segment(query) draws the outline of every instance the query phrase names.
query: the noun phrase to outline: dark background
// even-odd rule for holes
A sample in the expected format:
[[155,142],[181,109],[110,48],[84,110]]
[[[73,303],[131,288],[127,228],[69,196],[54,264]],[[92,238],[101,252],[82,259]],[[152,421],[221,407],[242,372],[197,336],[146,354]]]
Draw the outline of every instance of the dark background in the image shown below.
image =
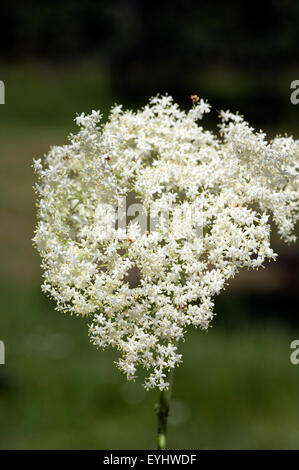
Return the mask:
[[229,104],[245,112],[257,125],[279,125],[284,118],[290,120],[295,128],[296,116],[288,102],[289,81],[297,70],[299,53],[298,40],[299,8],[298,2],[290,0],[265,1],[261,2],[189,1],[156,2],[131,0],[119,1],[49,1],[13,1],[1,9],[2,25],[0,35],[0,54],[3,61],[46,61],[59,66],[90,59],[103,66],[109,73],[109,79],[113,97],[129,104],[143,104],[146,98],[154,94],[167,92],[183,103],[191,90],[203,90],[209,99],[221,107]]
[[[68,133],[75,130],[73,119],[77,113],[100,109],[106,117],[115,101],[135,110],[155,94],[168,92],[186,109],[191,105],[190,95],[196,93],[210,102],[214,111],[203,121],[205,126],[216,129],[218,109],[239,110],[256,129],[264,129],[270,136],[287,133],[299,139],[298,122],[299,107],[290,103],[290,83],[299,78],[299,1],[232,2],[144,1],[63,1],[13,1],[1,7],[0,50],[0,80],[5,81],[6,103],[0,107],[0,240],[2,248],[0,270],[0,339],[6,344],[6,366],[0,365],[0,448],[153,448],[156,422],[152,407],[157,394],[143,391],[140,383],[128,384],[114,366],[115,352],[97,352],[88,341],[86,322],[56,312],[53,305],[40,292],[41,275],[38,257],[31,246],[35,220],[32,161],[47,152],[50,146],[64,143]],[[214,326],[207,334],[192,330],[181,348],[185,362],[176,372],[168,444],[174,448],[299,448],[299,366],[290,365],[290,342],[299,337],[297,300],[298,272],[298,245],[285,246],[274,233],[273,244],[279,255],[278,261],[257,272],[242,272],[217,299]]]

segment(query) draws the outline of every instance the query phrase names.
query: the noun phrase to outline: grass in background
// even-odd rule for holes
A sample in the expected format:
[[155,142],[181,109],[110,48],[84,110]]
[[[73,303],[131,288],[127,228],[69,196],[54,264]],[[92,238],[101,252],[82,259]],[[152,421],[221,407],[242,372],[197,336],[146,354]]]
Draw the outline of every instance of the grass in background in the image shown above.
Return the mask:
[[[1,448],[18,449],[70,448],[105,449],[155,448],[156,421],[153,408],[158,393],[145,391],[139,382],[129,384],[114,365],[116,355],[113,351],[99,352],[89,343],[86,324],[82,319],[69,317],[54,311],[54,306],[40,294],[39,286],[27,288],[16,284],[1,285],[1,335],[6,345],[6,365],[0,368],[0,384]],[[284,327],[251,324],[250,329],[246,325],[219,327],[215,319],[215,327],[207,333],[193,330],[181,346],[185,361],[176,371],[169,429],[169,447],[179,449],[245,448],[250,449],[297,448],[299,439],[299,404],[298,399],[299,379],[298,368],[289,362],[289,345],[295,335]]]
[[0,118],[0,125],[1,133],[11,127],[17,134],[35,130],[36,135],[45,126],[52,128],[76,128],[72,121],[77,113],[89,112],[93,109],[100,109],[105,115],[111,105],[111,92],[109,88],[109,78],[104,68],[94,62],[82,62],[78,64],[63,64],[54,66],[46,62],[27,62],[18,64],[2,64],[0,68],[1,79],[5,84],[5,105],[1,107]]

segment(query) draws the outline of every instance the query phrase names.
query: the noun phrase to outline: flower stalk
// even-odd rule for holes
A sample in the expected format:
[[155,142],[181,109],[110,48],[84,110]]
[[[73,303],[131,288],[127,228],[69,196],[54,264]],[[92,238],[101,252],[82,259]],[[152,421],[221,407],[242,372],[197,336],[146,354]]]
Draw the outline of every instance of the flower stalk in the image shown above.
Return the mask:
[[168,389],[160,391],[160,395],[159,402],[156,406],[155,410],[157,415],[158,422],[157,441],[157,450],[165,450],[167,441],[166,439],[167,433],[167,423],[170,409],[171,395],[171,391],[173,379],[173,369],[170,370],[168,377],[169,385]]

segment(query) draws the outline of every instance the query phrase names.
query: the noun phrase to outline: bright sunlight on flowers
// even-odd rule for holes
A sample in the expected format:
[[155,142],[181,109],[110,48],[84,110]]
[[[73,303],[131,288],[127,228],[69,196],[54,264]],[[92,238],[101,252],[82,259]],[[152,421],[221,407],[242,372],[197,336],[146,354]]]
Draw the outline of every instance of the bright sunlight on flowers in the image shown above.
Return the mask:
[[[38,197],[38,222],[34,242],[41,256],[44,275],[43,290],[56,300],[58,310],[88,317],[90,339],[99,348],[116,347],[119,351],[118,367],[131,379],[135,378],[141,365],[147,370],[145,388],[167,389],[168,372],[180,363],[179,343],[190,325],[206,330],[215,314],[213,299],[242,267],[255,269],[277,256],[271,247],[270,238],[271,220],[275,221],[279,235],[287,242],[294,241],[293,229],[298,216],[298,178],[299,142],[290,137],[277,137],[269,143],[262,132],[255,132],[239,114],[220,112],[220,132],[218,137],[197,123],[211,109],[207,103],[192,95],[193,107],[187,112],[181,111],[170,96],[154,97],[140,112],[123,111],[121,106],[114,106],[107,122],[101,125],[101,114],[95,110],[88,116],[83,114],[75,118],[80,131],[71,137],[68,145],[53,147],[43,160],[35,160],[34,165],[38,178],[36,189]],[[141,203],[144,221],[150,221],[145,230],[135,219],[124,224],[119,208],[124,199]],[[130,281],[131,272],[135,273],[135,282]]]

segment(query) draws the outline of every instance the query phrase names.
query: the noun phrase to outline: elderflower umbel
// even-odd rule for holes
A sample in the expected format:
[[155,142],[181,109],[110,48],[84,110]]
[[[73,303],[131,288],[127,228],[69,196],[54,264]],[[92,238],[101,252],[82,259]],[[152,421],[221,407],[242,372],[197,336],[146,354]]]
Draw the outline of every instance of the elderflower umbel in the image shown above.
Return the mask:
[[[262,132],[255,132],[240,115],[222,111],[219,137],[199,126],[198,122],[210,109],[207,103],[192,95],[193,107],[187,112],[181,111],[169,96],[155,97],[140,112],[123,111],[121,106],[114,107],[107,122],[100,125],[101,115],[97,111],[76,117],[80,132],[71,136],[69,145],[53,147],[43,161],[36,159],[34,166],[39,180],[36,188],[38,195],[38,222],[34,242],[41,255],[44,274],[43,290],[56,300],[58,310],[90,317],[89,331],[92,342],[100,348],[115,347],[120,351],[119,368],[131,379],[136,377],[138,366],[142,366],[149,371],[144,385],[148,388],[168,388],[167,373],[182,360],[177,346],[189,325],[207,329],[213,317],[213,297],[220,292],[241,267],[258,268],[268,259],[277,257],[270,245],[270,216],[275,221],[280,235],[287,242],[294,241],[293,228],[298,216],[298,173],[299,142],[290,137],[277,137],[269,143]],[[137,223],[115,224],[115,209],[127,195],[142,202],[145,215],[157,220],[143,233]],[[138,282],[133,285],[128,278],[133,269],[138,273]],[[175,215],[180,209],[189,214],[188,223]]]

